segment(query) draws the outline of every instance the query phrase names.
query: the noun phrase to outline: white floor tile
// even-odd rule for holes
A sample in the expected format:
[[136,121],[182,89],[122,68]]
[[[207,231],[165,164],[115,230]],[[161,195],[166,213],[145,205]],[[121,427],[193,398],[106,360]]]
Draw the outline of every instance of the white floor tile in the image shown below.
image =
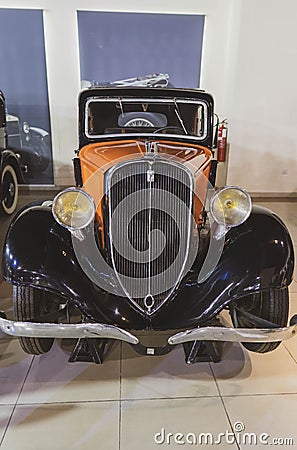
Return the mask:
[[290,306],[289,313],[289,317],[290,319],[292,315],[297,314],[297,292],[292,292],[292,290],[289,294]]
[[[295,336],[295,337],[288,340],[284,342],[284,345],[288,350],[294,359],[294,360],[297,364],[297,332]],[[292,316],[297,314],[297,292],[294,292],[290,291],[290,303],[289,318],[290,320]],[[297,286],[296,282],[295,281],[296,285]]]
[[[121,441],[120,450],[151,450],[159,448],[177,449],[184,448],[188,449],[193,448],[203,448],[203,449],[216,447],[224,449],[237,449],[236,445],[227,445],[223,439],[221,445],[210,444],[206,445],[205,437],[201,436],[201,445],[199,445],[199,435],[202,433],[211,433],[214,440],[217,440],[219,433],[231,432],[225,411],[219,398],[210,398],[152,400],[132,401],[123,401],[121,411]],[[184,442],[184,444],[175,442],[176,441]],[[196,445],[195,438],[197,439]]]
[[44,405],[18,406],[15,411],[8,429],[5,435],[3,443],[3,450],[64,450],[68,449],[89,450],[99,449],[110,450],[115,450],[119,448],[119,402],[101,402],[99,403],[72,403],[56,405]]
[[193,397],[217,396],[218,392],[208,363],[202,363],[191,365],[186,365],[184,354],[182,347],[178,347],[167,355],[154,357],[137,355],[129,346],[123,346],[122,376],[121,387],[121,399],[150,398]]
[[[226,409],[233,425],[236,423],[235,428],[240,429],[239,421],[243,425],[244,431],[236,433],[239,437],[240,449],[277,448],[296,448],[297,442],[296,414],[297,400],[297,395],[266,395],[264,396],[230,397],[224,399]],[[279,442],[278,446],[273,445],[273,438],[288,438],[293,439],[293,444],[283,445]],[[255,436],[251,437],[252,441],[246,440],[249,436],[244,437],[244,433],[254,433]],[[262,444],[260,439],[263,432],[269,436],[262,436]],[[248,445],[251,441],[255,445]]]
[[9,406],[4,406],[0,405],[0,448],[1,446],[1,442],[5,433],[6,429],[8,424],[14,407],[13,405]]
[[119,345],[115,346],[102,365],[98,365],[93,363],[77,362],[73,363],[68,362],[69,353],[65,353],[56,342],[49,353],[44,355],[35,357],[33,364],[19,399],[19,403],[42,403],[74,401],[113,400],[119,399],[120,393],[120,356]]
[[297,282],[295,278],[290,285],[289,288],[289,292],[292,293],[297,293]]
[[234,344],[229,349],[222,362],[218,364],[212,364],[213,369],[222,395],[247,395],[256,394],[297,393],[297,365],[286,349],[283,345],[271,353],[261,354],[253,353],[243,349],[239,344]]
[[20,347],[17,339],[14,340],[6,339],[0,341],[0,404],[15,404],[33,357],[24,353]]
[[297,337],[295,337],[295,338],[288,341],[284,344],[286,349],[287,349],[291,357],[292,357],[296,364],[297,364]]

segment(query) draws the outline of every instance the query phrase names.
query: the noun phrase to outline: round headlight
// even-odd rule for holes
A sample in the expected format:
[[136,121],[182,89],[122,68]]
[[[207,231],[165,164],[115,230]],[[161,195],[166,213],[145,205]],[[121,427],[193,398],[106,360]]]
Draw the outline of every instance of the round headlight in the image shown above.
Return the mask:
[[214,219],[217,223],[226,227],[234,227],[243,223],[249,216],[251,212],[252,206],[250,195],[244,190],[240,188],[230,186],[232,187],[224,187],[216,192],[211,199],[210,204],[210,211]]
[[52,208],[53,216],[60,225],[71,230],[77,230],[82,229],[89,225],[94,218],[95,214],[95,205],[93,199],[83,190],[76,188],[68,188],[57,195],[53,201]]
[[26,135],[27,134],[30,132],[30,126],[28,122],[23,122],[23,131]]

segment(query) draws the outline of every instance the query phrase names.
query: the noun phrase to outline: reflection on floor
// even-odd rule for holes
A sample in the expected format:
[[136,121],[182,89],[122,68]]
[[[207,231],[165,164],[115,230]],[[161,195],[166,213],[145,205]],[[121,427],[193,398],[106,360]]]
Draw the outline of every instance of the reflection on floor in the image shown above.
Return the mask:
[[[185,365],[182,349],[177,348],[165,357],[142,357],[132,351],[128,345],[119,343],[115,346],[102,366],[85,363],[67,363],[70,349],[66,344],[55,343],[54,348],[46,355],[37,358],[24,354],[16,340],[5,339],[0,342],[0,438],[3,449],[58,450],[71,449],[150,450],[156,448],[210,448],[212,439],[214,446],[224,449],[263,448],[279,439],[278,444],[287,443],[281,447],[297,448],[296,414],[297,400],[297,337],[270,354],[260,355],[249,353],[237,344],[227,346],[223,361],[218,364],[205,363],[189,366]],[[283,218],[291,232],[297,250],[297,203],[281,201],[262,204],[273,210]],[[4,282],[0,286],[1,308],[11,313],[11,287]],[[290,288],[292,309],[291,313],[297,313],[297,272]],[[6,223],[1,219],[1,240],[4,234]]]

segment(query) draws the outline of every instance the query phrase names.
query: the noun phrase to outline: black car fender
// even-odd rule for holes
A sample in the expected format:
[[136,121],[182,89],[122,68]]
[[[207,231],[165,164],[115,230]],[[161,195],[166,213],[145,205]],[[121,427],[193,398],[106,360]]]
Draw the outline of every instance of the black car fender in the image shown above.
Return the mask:
[[117,320],[120,326],[127,326],[127,322],[136,323],[140,323],[142,328],[146,327],[145,320],[120,297],[112,296],[114,300],[110,300],[110,295],[98,287],[84,272],[80,266],[74,251],[70,232],[57,223],[52,214],[51,207],[44,204],[35,204],[22,209],[14,219],[9,227],[3,251],[2,267],[3,271],[3,279],[15,285],[26,285],[46,290],[73,302],[89,320],[106,323],[115,323],[114,311],[117,310]]
[[[292,280],[294,264],[294,254],[293,245],[288,231],[285,225],[278,216],[266,208],[254,206],[251,215],[245,223],[228,231],[221,256],[215,267],[206,279],[200,283],[198,282],[201,263],[193,267],[191,272],[184,278],[183,284],[177,292],[175,296],[160,313],[155,319],[155,324],[158,329],[168,325],[168,317],[171,322],[171,326],[191,326],[208,320],[215,316],[220,310],[233,300],[242,298],[254,292],[266,291],[270,289],[280,289],[289,285]],[[199,254],[196,262],[199,263]]]
[[11,165],[14,169],[16,173],[17,179],[19,183],[23,183],[24,182],[24,178],[22,170],[21,170],[19,157],[17,155],[14,151],[7,149],[6,149],[1,152],[0,167],[0,175],[6,165]]
[[281,219],[273,212],[265,208],[258,206],[254,206],[251,215],[244,225],[233,229],[226,239],[222,262],[227,266],[230,272],[229,276],[236,275],[241,275],[241,282],[230,291],[237,295],[246,295],[247,292],[259,290],[275,289],[282,288],[289,285],[292,281],[294,265],[294,255],[293,244],[288,229]]

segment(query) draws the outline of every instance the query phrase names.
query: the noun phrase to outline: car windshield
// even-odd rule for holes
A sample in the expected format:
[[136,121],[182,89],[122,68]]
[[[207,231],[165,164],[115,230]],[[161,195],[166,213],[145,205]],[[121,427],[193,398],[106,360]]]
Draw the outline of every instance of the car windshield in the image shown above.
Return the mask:
[[147,134],[188,135],[201,140],[205,138],[207,133],[207,108],[205,102],[185,99],[154,99],[146,98],[142,99],[128,98],[91,98],[86,101],[85,120],[85,133],[87,137],[92,138],[102,137],[107,134],[111,135],[128,134],[138,134],[149,133]]

